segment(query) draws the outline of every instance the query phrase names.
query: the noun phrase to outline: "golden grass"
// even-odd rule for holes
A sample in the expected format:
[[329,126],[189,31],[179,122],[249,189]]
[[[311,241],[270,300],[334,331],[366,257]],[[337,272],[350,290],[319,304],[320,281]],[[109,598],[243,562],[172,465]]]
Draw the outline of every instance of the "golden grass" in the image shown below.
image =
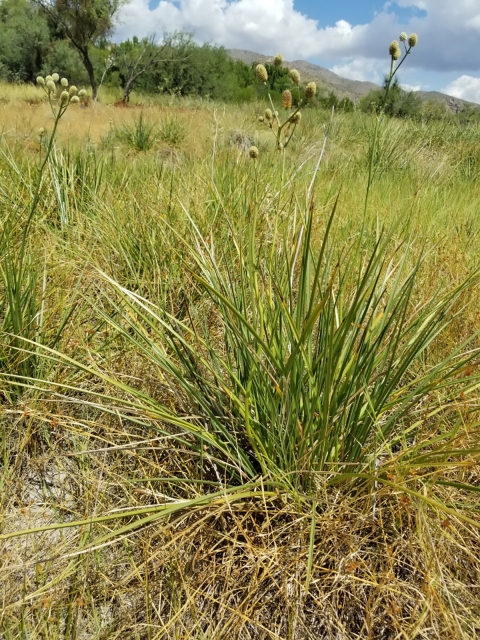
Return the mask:
[[[147,427],[126,422],[117,409],[108,415],[93,404],[79,403],[81,393],[45,395],[33,389],[12,403],[3,397],[1,420],[0,517],[1,535],[50,524],[128,512],[123,518],[0,540],[0,637],[39,639],[263,639],[299,640],[470,639],[480,636],[480,547],[477,497],[458,488],[430,486],[431,468],[404,481],[409,488],[452,505],[468,502],[471,523],[431,508],[426,501],[386,484],[367,496],[328,487],[320,474],[315,505],[279,493],[229,501],[225,496],[213,503],[122,533],[120,529],[135,521],[132,511],[196,497],[210,485],[193,485],[198,463],[194,455],[158,435],[156,420],[140,415]],[[229,233],[210,180],[213,171],[224,209],[242,211],[242,190],[252,182],[253,166],[242,149],[243,137],[259,145],[265,175],[271,166],[268,134],[256,123],[258,105],[241,107],[175,101],[117,109],[101,99],[95,107],[69,108],[59,130],[59,165],[69,170],[59,190],[51,174],[46,181],[31,241],[31,252],[47,270],[48,307],[60,310],[81,278],[78,310],[68,325],[61,350],[115,375],[173,406],[180,402],[154,367],[102,323],[97,310],[111,308],[96,268],[180,314],[185,314],[184,296],[196,293],[166,223],[188,236],[183,206],[219,248]],[[422,130],[412,123],[392,123],[390,137],[398,140],[383,172],[376,178],[370,203],[373,230],[377,213],[383,225],[405,219],[413,239],[412,262],[426,246],[425,265],[415,293],[417,305],[439,288],[457,284],[478,262],[480,180],[467,174],[477,156],[475,132]],[[320,239],[326,216],[341,186],[335,233],[346,245],[355,239],[362,217],[369,118],[355,114],[336,118],[315,192],[316,232]],[[36,103],[37,87],[1,87],[0,111],[1,144],[12,152],[0,158],[0,199],[3,215],[29,201],[27,186],[13,190],[14,165],[34,175],[40,149],[37,129],[53,125],[48,104]],[[306,162],[281,204],[282,225],[291,224],[284,212],[296,211],[295,194],[306,192],[328,114],[307,113],[287,161],[287,175]],[[131,124],[142,114],[153,124],[175,115],[186,129],[186,140],[176,147],[159,142],[148,153],[138,153],[108,135],[124,124]],[[467,310],[430,356],[439,357],[480,325],[480,315],[475,305]],[[458,398],[458,447],[478,449],[475,405]],[[57,365],[44,376],[91,392],[114,393],[108,384]],[[478,463],[466,454],[464,466],[448,470],[450,479],[479,486]],[[276,190],[273,182],[265,185],[262,228],[267,246],[274,234],[270,205]],[[425,425],[425,436],[442,431],[446,416]],[[217,321],[205,301],[197,305],[212,325]],[[69,223],[62,227],[58,219],[63,206]],[[118,535],[103,543],[101,538],[117,530]],[[401,459],[391,467],[402,474]],[[240,228],[246,225],[246,218],[233,221]],[[214,471],[204,481],[217,481]]]

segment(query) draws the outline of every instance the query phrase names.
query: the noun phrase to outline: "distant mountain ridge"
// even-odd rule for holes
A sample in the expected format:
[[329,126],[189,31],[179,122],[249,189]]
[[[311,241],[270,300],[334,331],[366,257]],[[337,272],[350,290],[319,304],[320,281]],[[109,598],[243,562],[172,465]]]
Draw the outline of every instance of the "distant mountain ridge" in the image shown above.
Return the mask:
[[[366,81],[349,80],[321,66],[301,60],[284,61],[285,66],[289,68],[296,68],[300,73],[304,81],[313,80],[322,84],[327,90],[332,91],[340,98],[348,97],[355,102],[372,90],[380,88],[377,84]],[[418,91],[418,95],[424,101],[444,102],[452,112],[457,113],[467,106],[478,106],[473,103],[435,91]],[[240,60],[248,64],[255,62],[264,63],[273,61],[273,56],[267,56],[246,50],[236,49],[228,49],[228,53],[233,59]]]

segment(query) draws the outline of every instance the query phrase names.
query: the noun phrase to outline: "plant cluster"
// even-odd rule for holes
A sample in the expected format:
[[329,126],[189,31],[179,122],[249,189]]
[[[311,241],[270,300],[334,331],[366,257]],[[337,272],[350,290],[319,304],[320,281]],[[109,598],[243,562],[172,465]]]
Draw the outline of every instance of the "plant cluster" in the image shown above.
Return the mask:
[[[290,89],[286,89],[282,92],[281,101],[284,112],[284,118],[280,117],[279,112],[275,109],[270,92],[268,92],[268,98],[271,106],[265,110],[264,115],[259,116],[259,121],[265,124],[272,132],[275,138],[276,144],[276,149],[280,151],[286,148],[291,140],[296,129],[301,120],[301,113],[302,101],[300,97],[300,86],[301,80],[300,73],[294,68],[289,71],[289,76],[292,83],[297,94],[297,102],[298,106],[294,107],[292,91]],[[267,87],[268,73],[266,67],[262,64],[258,64],[255,69],[257,81]],[[305,86],[305,96],[306,100],[311,100],[316,95],[317,91],[316,83],[312,81]],[[283,63],[283,56],[279,53],[274,57],[273,64],[273,68],[281,68]]]

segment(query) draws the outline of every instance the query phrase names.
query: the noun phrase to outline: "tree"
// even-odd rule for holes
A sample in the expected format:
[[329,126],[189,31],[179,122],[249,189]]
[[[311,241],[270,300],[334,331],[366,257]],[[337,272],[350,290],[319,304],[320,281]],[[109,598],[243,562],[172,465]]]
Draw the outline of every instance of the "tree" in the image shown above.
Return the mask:
[[166,60],[160,60],[160,56],[167,46],[168,42],[160,46],[155,45],[155,34],[140,41],[135,36],[132,41],[128,40],[113,47],[111,52],[113,63],[112,68],[119,71],[123,81],[124,93],[121,102],[126,103],[129,99],[130,94],[138,80],[149,70],[157,67],[158,63]]
[[124,0],[36,0],[46,13],[61,35],[67,37],[78,52],[88,75],[94,100],[97,96],[97,86],[94,68],[90,54],[90,49],[94,44],[106,39],[113,31],[115,15],[118,11]]
[[39,14],[38,8],[28,0],[1,0],[0,5],[0,76],[11,81],[34,81],[36,74],[41,67],[50,41],[48,26],[44,17]]

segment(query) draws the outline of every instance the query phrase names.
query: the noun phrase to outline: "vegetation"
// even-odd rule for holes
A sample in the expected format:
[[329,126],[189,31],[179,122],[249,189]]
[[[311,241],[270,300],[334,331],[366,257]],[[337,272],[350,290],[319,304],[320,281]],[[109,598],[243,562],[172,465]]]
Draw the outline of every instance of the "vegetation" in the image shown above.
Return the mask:
[[[333,638],[474,638],[480,627],[480,608],[475,588],[480,574],[479,545],[479,237],[478,200],[480,132],[474,123],[449,119],[397,119],[386,114],[397,71],[417,42],[411,35],[403,55],[390,45],[391,69],[378,113],[326,111],[312,83],[303,86],[297,73],[284,73],[280,57],[271,65],[280,84],[272,85],[268,66],[256,65],[253,92],[260,99],[242,105],[221,103],[190,91],[165,91],[122,109],[80,103],[86,95],[53,73],[33,86],[2,85],[0,196],[0,388],[2,407],[0,491],[1,633],[8,640],[15,638]],[[190,82],[184,60],[171,56],[176,82]]]

